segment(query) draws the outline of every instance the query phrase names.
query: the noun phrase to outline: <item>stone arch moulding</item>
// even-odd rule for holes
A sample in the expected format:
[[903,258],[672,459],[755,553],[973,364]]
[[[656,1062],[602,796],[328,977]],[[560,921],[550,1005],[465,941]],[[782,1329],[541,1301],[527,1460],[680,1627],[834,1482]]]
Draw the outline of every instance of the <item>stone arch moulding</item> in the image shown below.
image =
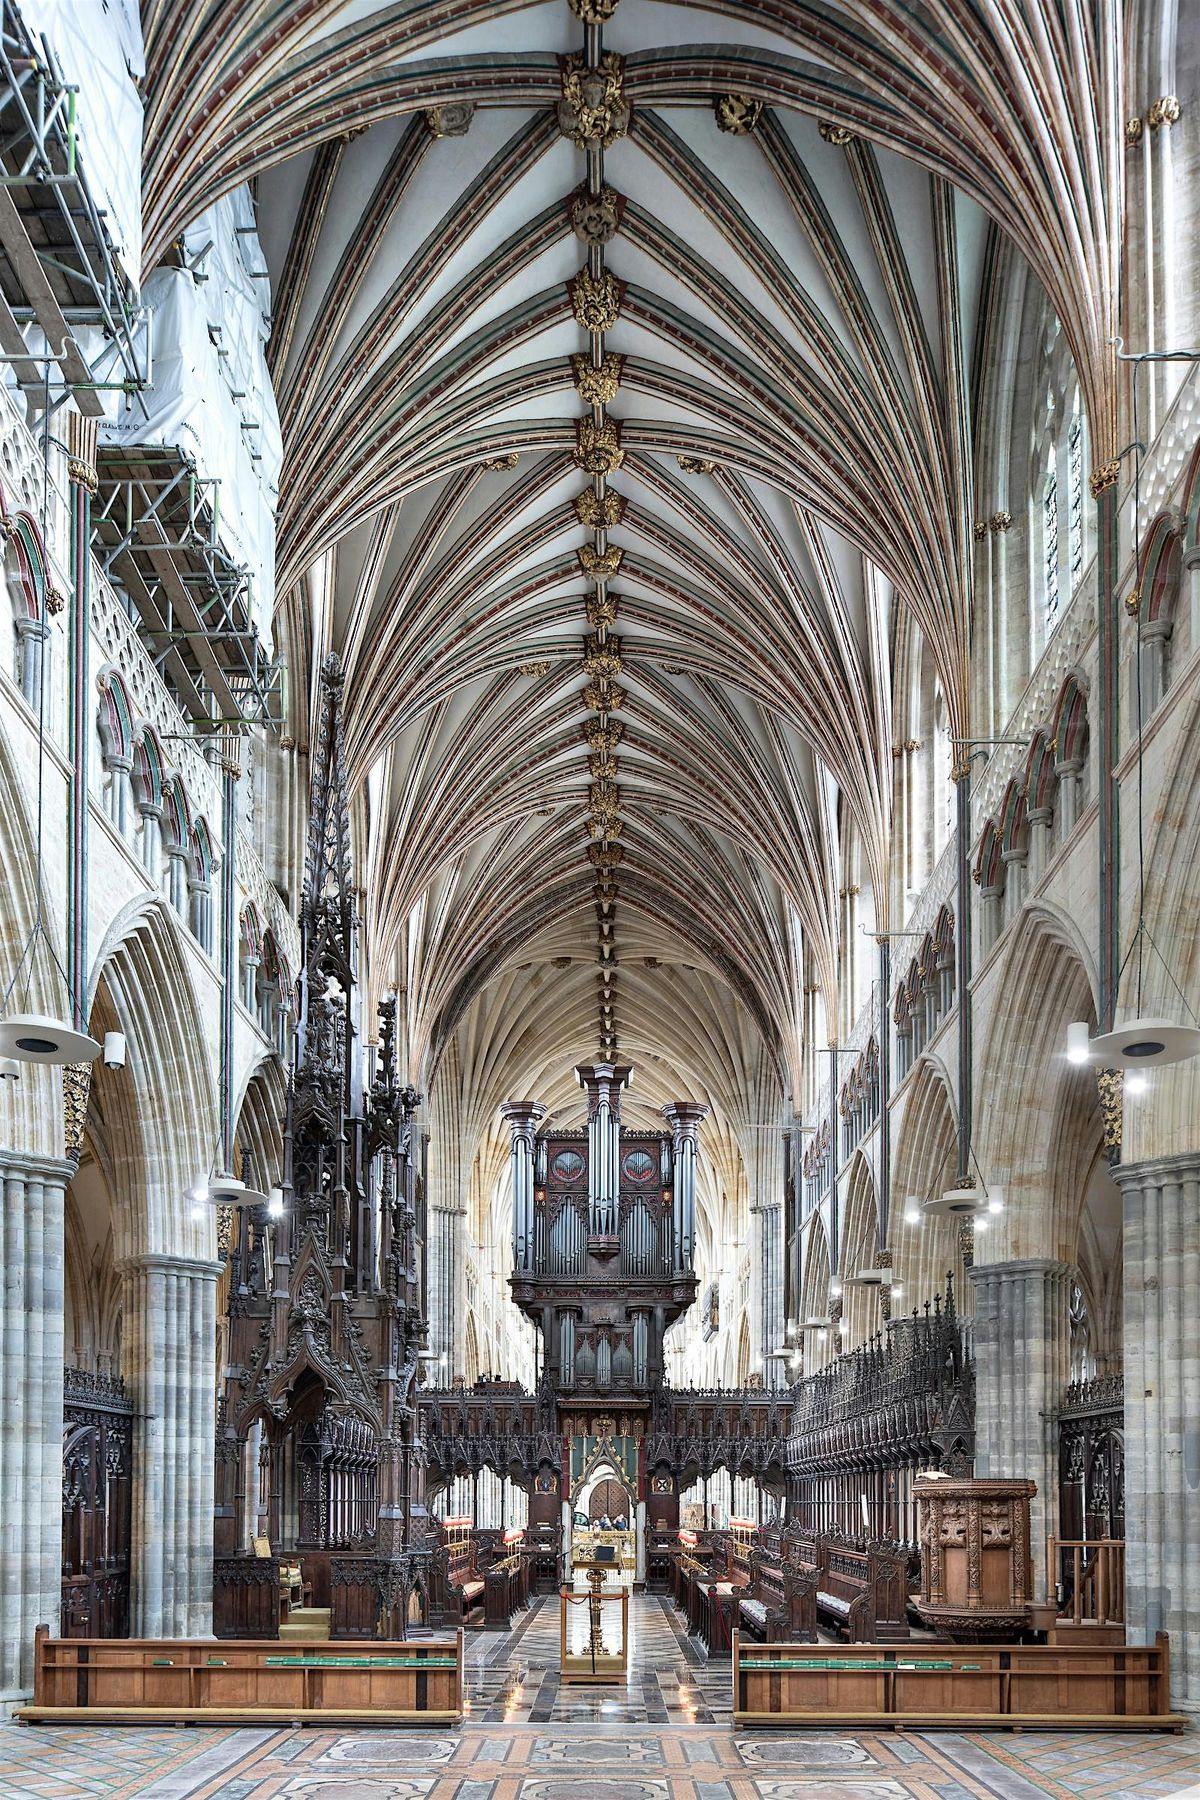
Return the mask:
[[1004,1186],[1010,1201],[1001,1217],[989,1223],[987,1243],[981,1254],[990,1262],[1017,1255],[1057,1257],[1064,1234],[1056,1217],[1052,1178],[1061,1133],[1078,1113],[1085,1092],[1095,1104],[1094,1071],[1066,1062],[1066,1028],[1073,1020],[1096,1019],[1095,976],[1077,926],[1061,910],[1038,902],[1022,915],[1023,929],[1012,937],[989,993],[977,1047],[977,1094],[989,1099],[976,1107],[979,1126],[976,1154],[988,1186]]
[[[211,1255],[213,1223],[193,1220],[185,1191],[210,1169],[215,1151],[219,1116],[215,1045],[206,1039],[202,1011],[173,913],[160,897],[143,895],[124,909],[113,922],[96,955],[89,980],[89,997],[94,997],[102,977],[128,1045],[128,1061],[120,1083],[132,1116],[128,1138],[132,1159],[123,1176],[144,1199],[144,1209],[124,1254],[159,1253],[200,1257]],[[141,1152],[135,1155],[131,1147],[140,1140]]]

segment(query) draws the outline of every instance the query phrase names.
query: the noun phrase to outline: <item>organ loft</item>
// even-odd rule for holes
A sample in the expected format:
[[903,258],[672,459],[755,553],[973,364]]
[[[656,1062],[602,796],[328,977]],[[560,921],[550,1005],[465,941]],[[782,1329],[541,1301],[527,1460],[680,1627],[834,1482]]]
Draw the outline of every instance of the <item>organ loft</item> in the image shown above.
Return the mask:
[[665,1333],[692,1306],[696,1296],[694,1253],[698,1136],[708,1107],[682,1100],[663,1107],[663,1132],[630,1130],[621,1122],[621,1099],[633,1073],[628,1066],[599,1062],[577,1066],[576,1075],[586,1101],[583,1129],[539,1129],[547,1109],[537,1103],[508,1103],[501,1110],[511,1129],[513,1232],[512,1297],[539,1333],[542,1350],[541,1396],[552,1407],[564,1443],[562,1513],[565,1547],[569,1555],[575,1501],[602,1468],[612,1488],[596,1518],[620,1517],[633,1535],[637,1579],[644,1578],[647,1481],[675,1516],[673,1473],[664,1449],[662,1467],[646,1465],[655,1456],[654,1426],[661,1424]]

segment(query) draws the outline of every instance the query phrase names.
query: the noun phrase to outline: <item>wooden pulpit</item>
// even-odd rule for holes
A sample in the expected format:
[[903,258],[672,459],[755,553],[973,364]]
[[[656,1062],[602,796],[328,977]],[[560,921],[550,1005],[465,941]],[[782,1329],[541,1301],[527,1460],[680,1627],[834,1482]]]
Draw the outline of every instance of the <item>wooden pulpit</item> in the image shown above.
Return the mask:
[[948,1642],[1013,1641],[1030,1628],[1033,1595],[1029,1504],[1037,1485],[1029,1480],[962,1479],[931,1474],[919,1476],[914,1484],[921,1556],[921,1591],[916,1610],[941,1640]]

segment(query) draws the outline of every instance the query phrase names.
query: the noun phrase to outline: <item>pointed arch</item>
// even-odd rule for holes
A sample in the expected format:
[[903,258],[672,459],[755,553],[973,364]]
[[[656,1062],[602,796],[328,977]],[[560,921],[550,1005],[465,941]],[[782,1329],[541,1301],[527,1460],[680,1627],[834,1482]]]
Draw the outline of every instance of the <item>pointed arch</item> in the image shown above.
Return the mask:
[[127,1036],[128,1063],[114,1092],[111,1152],[118,1182],[135,1201],[130,1217],[119,1220],[117,1250],[118,1258],[151,1252],[211,1256],[214,1239],[211,1219],[193,1220],[185,1191],[212,1168],[218,1125],[214,1006],[201,1007],[174,919],[164,901],[143,895],[115,919],[95,958],[89,982],[90,996],[106,992],[115,1026]]
[[979,1092],[992,1096],[992,1104],[980,1110],[976,1151],[989,1185],[1002,1185],[1009,1199],[1003,1216],[989,1222],[986,1258],[1071,1255],[1077,1233],[1079,1133],[1092,1137],[1096,1101],[1095,1071],[1068,1064],[1065,1053],[1067,1026],[1071,1021],[1096,1018],[1094,987],[1075,926],[1058,911],[1038,903],[1022,913],[1022,930],[1012,938],[996,983],[996,1000],[978,1056]]
[[860,1151],[853,1156],[850,1166],[842,1233],[841,1267],[844,1292],[842,1342],[843,1350],[853,1349],[876,1331],[880,1323],[879,1298],[876,1290],[857,1286],[846,1279],[864,1269],[879,1267],[880,1252],[878,1206],[874,1174],[866,1156]]
[[[956,1225],[948,1220],[906,1216],[914,1205],[919,1213],[922,1201],[945,1190],[954,1177],[957,1151],[957,1118],[946,1071],[933,1055],[920,1057],[908,1088],[893,1151],[889,1234],[894,1277],[904,1287],[906,1300],[918,1305],[942,1292],[947,1272],[962,1273]],[[957,1288],[964,1304],[967,1298],[960,1281]]]

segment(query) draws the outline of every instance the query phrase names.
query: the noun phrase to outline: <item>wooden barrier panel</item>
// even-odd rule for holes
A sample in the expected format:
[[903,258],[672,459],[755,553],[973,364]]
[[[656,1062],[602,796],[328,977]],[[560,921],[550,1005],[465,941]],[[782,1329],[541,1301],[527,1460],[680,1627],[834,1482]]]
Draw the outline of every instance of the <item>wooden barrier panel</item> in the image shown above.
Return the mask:
[[735,1725],[808,1723],[815,1727],[888,1725],[922,1728],[998,1727],[1181,1730],[1186,1717],[1170,1711],[1168,1640],[1160,1633],[1154,1646],[1066,1647],[978,1645],[828,1646],[751,1643],[733,1634],[733,1704]]
[[16,1715],[24,1722],[51,1723],[289,1722],[452,1723],[463,1711],[463,1632],[442,1642],[240,1642],[228,1640],[67,1640],[51,1638],[45,1626],[36,1632],[34,1702]]

